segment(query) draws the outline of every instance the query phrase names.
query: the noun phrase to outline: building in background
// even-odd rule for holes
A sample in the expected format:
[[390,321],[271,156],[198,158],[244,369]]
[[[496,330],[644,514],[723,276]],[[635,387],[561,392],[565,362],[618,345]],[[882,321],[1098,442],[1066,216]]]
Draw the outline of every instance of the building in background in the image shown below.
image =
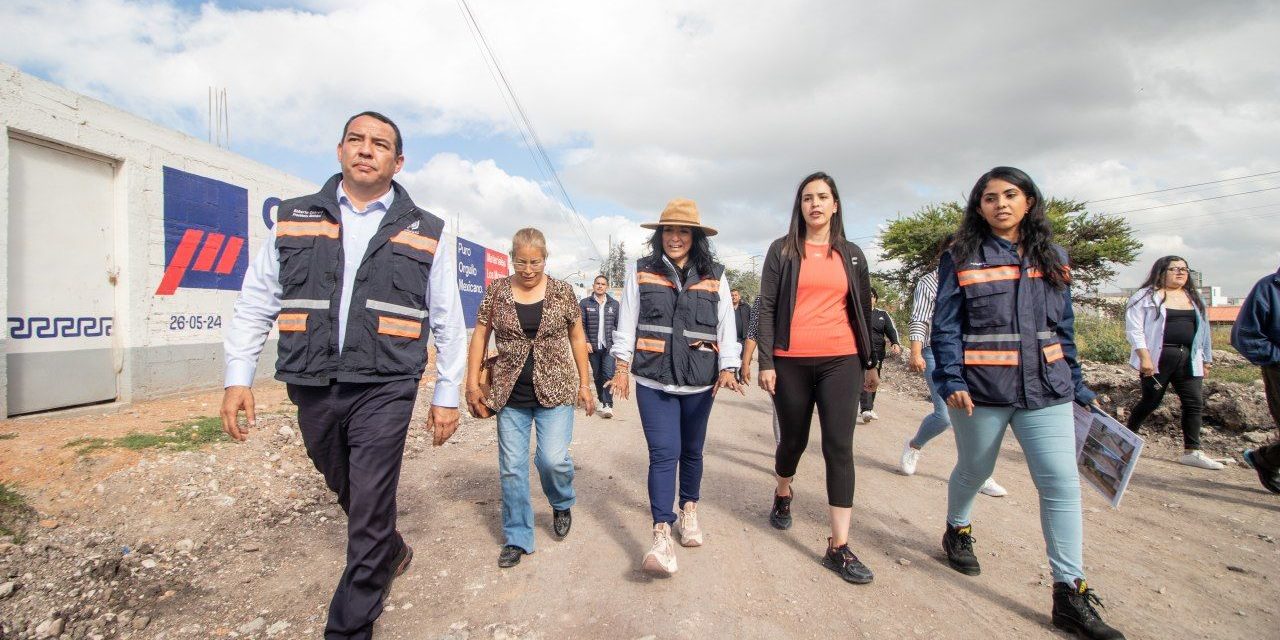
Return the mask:
[[[0,309],[7,321],[3,341],[5,357],[0,364],[0,417],[112,401],[128,402],[189,390],[222,386],[222,335],[250,260],[272,236],[275,208],[281,199],[314,192],[316,185],[0,64],[0,251]],[[470,327],[487,283],[509,273],[507,255],[459,238],[459,282]],[[274,372],[275,329],[257,370],[260,378]]]

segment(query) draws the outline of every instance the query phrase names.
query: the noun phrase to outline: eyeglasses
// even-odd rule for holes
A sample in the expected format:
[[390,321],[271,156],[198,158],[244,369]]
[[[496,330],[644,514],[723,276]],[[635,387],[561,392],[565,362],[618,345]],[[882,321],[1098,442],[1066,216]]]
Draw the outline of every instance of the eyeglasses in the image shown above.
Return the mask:
[[543,268],[545,261],[541,260],[525,261],[519,260],[513,261],[513,265],[516,270],[522,271],[530,269],[539,270]]
[[1190,269],[1186,267],[1167,267],[1166,270],[1167,273],[1175,274],[1184,273],[1189,273]]

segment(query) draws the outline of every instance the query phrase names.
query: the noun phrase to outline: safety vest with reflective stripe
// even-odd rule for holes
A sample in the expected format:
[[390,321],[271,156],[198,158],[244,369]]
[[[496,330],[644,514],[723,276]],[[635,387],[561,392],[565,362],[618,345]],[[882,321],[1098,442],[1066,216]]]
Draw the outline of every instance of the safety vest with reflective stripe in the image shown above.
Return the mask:
[[660,257],[644,257],[637,262],[637,283],[639,291],[639,314],[636,343],[632,365],[632,373],[667,385],[702,386],[714,384],[719,371],[718,318],[720,280],[724,271],[723,265],[714,264],[712,275],[690,274],[691,282],[681,283],[672,268]]
[[[1028,265],[1013,251],[989,237],[980,248],[979,255],[965,258],[952,254],[956,281],[964,295],[964,309],[961,315],[964,380],[975,403],[986,405],[1011,405],[1036,408],[1061,403],[1072,397],[1074,390],[1071,368],[1066,361],[1060,334],[1056,329],[1063,316],[1064,294],[1046,283],[1039,269]],[[1055,245],[1065,264],[1066,252]]]
[[393,181],[394,201],[369,244],[355,276],[342,350],[339,354],[337,336],[344,263],[340,209],[335,196],[341,176],[334,175],[318,193],[279,204],[274,240],[279,254],[282,307],[277,320],[280,333],[276,378],[292,384],[325,385],[334,382],[376,382],[420,377],[425,367],[428,337],[426,295],[428,278],[444,225],[441,219],[415,206],[406,191]]

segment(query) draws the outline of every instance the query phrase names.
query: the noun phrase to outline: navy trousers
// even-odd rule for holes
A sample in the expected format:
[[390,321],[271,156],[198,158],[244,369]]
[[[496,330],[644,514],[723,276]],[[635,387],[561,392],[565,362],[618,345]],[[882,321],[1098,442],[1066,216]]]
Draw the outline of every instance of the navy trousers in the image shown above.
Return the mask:
[[372,637],[372,625],[382,612],[384,597],[395,568],[393,562],[405,545],[396,528],[396,495],[406,435],[417,393],[418,381],[413,379],[371,384],[335,383],[321,387],[288,384],[288,397],[298,408],[298,422],[308,454],[348,516],[348,537],[346,565],[331,602],[324,637],[328,640],[364,640]]
[[710,390],[690,395],[671,394],[636,384],[636,399],[649,452],[648,489],[654,523],[674,523],[677,519],[673,507],[675,502],[677,475],[679,479],[680,506],[689,501],[699,502],[703,463],[703,453],[708,421],[714,398]]

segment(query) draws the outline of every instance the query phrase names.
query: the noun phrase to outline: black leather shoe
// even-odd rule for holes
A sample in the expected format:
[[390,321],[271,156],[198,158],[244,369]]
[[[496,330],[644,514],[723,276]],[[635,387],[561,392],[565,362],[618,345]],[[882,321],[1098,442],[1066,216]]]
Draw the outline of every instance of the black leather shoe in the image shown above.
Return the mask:
[[392,566],[394,567],[393,574],[383,589],[383,593],[384,599],[390,591],[395,579],[406,573],[413,559],[413,549],[403,539],[397,531],[396,536],[400,541],[401,549],[393,559]]
[[522,556],[529,554],[525,550],[517,546],[511,545],[505,545],[501,551],[499,556],[498,565],[501,568],[508,568],[517,565],[521,560]]
[[976,576],[981,573],[980,565],[973,550],[973,544],[975,540],[972,536],[972,526],[953,527],[948,524],[942,542],[950,566],[955,570],[966,575]]
[[1247,466],[1256,470],[1259,480],[1263,487],[1273,493],[1280,494],[1280,470],[1263,466],[1256,455],[1256,450],[1252,449],[1247,449],[1242,452],[1242,458]]
[[823,560],[823,565],[836,572],[847,582],[855,584],[867,584],[873,582],[874,574],[866,565],[862,563],[846,544],[836,548],[832,548],[830,538],[828,538],[829,545]]
[[790,496],[779,496],[775,493],[773,506],[771,510],[769,520],[771,525],[775,528],[781,530],[787,530],[792,526],[791,503],[794,496],[794,491],[792,488]]
[[566,537],[570,531],[572,524],[571,509],[553,510],[553,533],[557,538],[562,539]]
[[1059,582],[1054,583],[1052,621],[1054,627],[1088,640],[1125,640],[1124,634],[1108,625],[1101,619],[1093,605],[1103,606],[1101,601],[1083,580],[1077,580],[1075,585]]

